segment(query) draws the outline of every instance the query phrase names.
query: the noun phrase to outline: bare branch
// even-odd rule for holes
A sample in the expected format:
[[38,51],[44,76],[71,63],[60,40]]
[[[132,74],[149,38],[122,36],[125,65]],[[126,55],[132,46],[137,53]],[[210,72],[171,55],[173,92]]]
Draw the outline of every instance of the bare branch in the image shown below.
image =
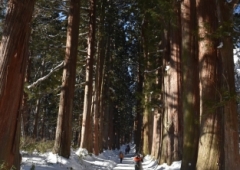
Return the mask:
[[154,72],[162,68],[162,66],[157,67],[156,69],[152,70],[148,71],[150,70],[146,70],[143,72],[148,73]]
[[41,82],[45,80],[49,77],[51,76],[49,75],[51,75],[55,72],[63,67],[64,63],[65,62],[62,62],[54,68],[52,68],[48,74],[43,77],[40,78],[36,81],[30,85],[26,87],[29,89],[37,85]]

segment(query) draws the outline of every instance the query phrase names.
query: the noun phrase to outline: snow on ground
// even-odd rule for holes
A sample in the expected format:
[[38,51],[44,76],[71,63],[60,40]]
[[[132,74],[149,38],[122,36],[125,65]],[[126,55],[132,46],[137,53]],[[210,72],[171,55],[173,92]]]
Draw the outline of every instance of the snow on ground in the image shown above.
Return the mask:
[[[92,154],[88,154],[87,150],[84,149],[72,150],[71,155],[69,159],[64,158],[50,152],[45,153],[41,154],[36,151],[30,154],[22,151],[22,159],[21,170],[111,170],[115,169],[134,170],[134,163],[132,160],[133,155],[134,157],[135,149],[134,145],[131,145],[131,149],[129,154],[124,157],[122,165],[119,163],[118,152],[123,151],[124,153],[125,145],[122,145],[120,149],[121,150],[106,150],[97,156]],[[175,162],[170,166],[166,165],[168,164],[157,165],[156,161],[148,155],[144,157],[142,165],[144,170],[180,170],[181,161]]]

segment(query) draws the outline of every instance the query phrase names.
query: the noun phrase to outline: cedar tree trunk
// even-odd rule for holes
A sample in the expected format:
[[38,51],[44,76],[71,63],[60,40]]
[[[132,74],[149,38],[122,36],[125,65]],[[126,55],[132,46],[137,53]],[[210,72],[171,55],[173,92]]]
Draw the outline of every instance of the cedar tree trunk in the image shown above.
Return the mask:
[[54,148],[53,149],[53,153],[57,153],[61,156],[68,158],[71,154],[72,131],[72,112],[74,93],[75,82],[76,72],[76,62],[77,58],[78,40],[79,24],[80,0],[70,0],[70,7],[68,21],[67,39],[66,46],[66,50],[64,66],[62,82],[62,87],[61,91],[59,108],[57,124],[55,140]]
[[20,169],[20,156],[19,151],[20,129],[20,108],[22,100],[23,89],[23,85],[25,74],[27,58],[28,58],[28,45],[31,28],[31,22],[35,1],[33,0],[10,0],[6,17],[0,49],[0,116],[0,160],[5,162],[9,168],[13,165],[16,169]]

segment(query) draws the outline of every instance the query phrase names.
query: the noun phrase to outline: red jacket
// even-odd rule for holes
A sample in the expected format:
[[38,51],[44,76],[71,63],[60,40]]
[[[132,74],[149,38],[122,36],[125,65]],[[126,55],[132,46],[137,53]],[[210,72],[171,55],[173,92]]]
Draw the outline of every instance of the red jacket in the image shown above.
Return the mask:
[[136,162],[142,162],[142,158],[137,156],[136,156],[132,159]]

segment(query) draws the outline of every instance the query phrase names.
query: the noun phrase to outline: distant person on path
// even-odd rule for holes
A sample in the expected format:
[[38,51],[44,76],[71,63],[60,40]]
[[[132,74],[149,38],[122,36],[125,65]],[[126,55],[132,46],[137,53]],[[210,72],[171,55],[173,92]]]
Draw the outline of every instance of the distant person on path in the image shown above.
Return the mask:
[[119,156],[120,162],[121,164],[124,157],[123,153],[120,151]]
[[141,162],[143,162],[143,160],[140,155],[141,154],[137,154],[133,159],[135,163],[135,170],[141,170],[142,169],[141,166]]
[[125,149],[125,154],[128,154],[130,150],[130,146],[128,144]]

